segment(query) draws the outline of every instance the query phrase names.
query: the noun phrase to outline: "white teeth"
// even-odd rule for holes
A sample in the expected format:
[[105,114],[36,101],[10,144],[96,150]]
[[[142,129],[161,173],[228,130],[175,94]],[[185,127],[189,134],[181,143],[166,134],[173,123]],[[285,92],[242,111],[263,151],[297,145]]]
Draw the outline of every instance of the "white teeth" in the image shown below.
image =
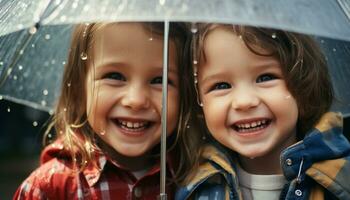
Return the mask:
[[267,123],[267,120],[263,119],[265,120],[261,120],[249,123],[239,124],[235,125],[240,129],[253,129],[258,128],[258,127]]
[[256,121],[255,123],[254,121],[251,125],[252,127],[256,127],[257,125]]
[[127,128],[132,129],[144,128],[148,123],[149,122],[134,122],[126,121],[118,120],[121,125]]

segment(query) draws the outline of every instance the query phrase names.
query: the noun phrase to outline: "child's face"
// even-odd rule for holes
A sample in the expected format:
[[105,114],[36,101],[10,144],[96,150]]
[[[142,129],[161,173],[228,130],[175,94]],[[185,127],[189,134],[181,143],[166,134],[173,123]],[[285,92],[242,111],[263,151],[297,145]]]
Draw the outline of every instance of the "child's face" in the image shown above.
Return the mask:
[[[120,24],[111,25],[102,31],[101,36],[95,43],[93,64],[90,63],[90,71],[88,72],[87,89],[87,109],[88,121],[98,136],[120,154],[131,157],[141,156],[147,152],[160,141],[161,129],[162,82],[163,50],[163,39],[153,34],[146,31],[141,24],[135,23],[118,23]],[[169,46],[168,100],[168,106],[167,125],[168,133],[172,133],[176,126],[178,118],[179,101],[178,84],[178,76],[176,58],[175,44],[170,41]]]
[[206,62],[199,65],[198,72],[199,90],[206,122],[211,133],[217,141],[229,148],[237,152],[242,156],[251,158],[263,156],[272,153],[280,153],[281,150],[295,142],[296,138],[296,126],[298,114],[297,104],[295,100],[288,90],[278,61],[271,57],[267,57],[259,56],[251,52],[246,46],[243,41],[232,32],[223,28],[216,28],[207,36],[204,45],[204,52],[206,56]]

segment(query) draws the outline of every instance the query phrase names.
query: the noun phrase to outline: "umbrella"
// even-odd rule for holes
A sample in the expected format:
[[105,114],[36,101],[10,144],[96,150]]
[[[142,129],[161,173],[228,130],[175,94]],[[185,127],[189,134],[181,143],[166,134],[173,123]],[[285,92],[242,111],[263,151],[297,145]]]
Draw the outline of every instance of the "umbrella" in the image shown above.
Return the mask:
[[[346,66],[350,58],[350,2],[346,0],[291,0],[287,1],[279,0],[188,0],[151,0],[147,1],[135,0],[46,0],[37,1],[23,0],[8,1],[0,0],[0,99],[4,98],[50,112],[57,96],[66,54],[73,24],[87,22],[112,21],[164,21],[167,34],[167,22],[172,21],[201,22],[212,22],[241,24],[288,30],[317,36],[327,55],[336,91],[343,103],[334,105],[333,109],[349,113],[350,94],[347,89],[347,79],[349,72]],[[164,81],[163,86],[164,95],[163,116],[166,116],[166,84]],[[162,159],[165,155],[165,131],[162,132]],[[167,130],[165,117],[162,121],[164,126],[162,130]],[[161,198],[166,198],[165,191],[161,191]],[[163,172],[161,182],[166,179]],[[164,51],[164,65],[167,58]],[[164,47],[167,46],[166,33]],[[165,76],[168,68],[164,67]],[[195,32],[195,25],[191,31]]]
[[[328,57],[335,84],[336,91],[341,97],[343,104],[334,108],[349,113],[346,103],[350,103],[350,92],[346,92],[346,74],[350,74],[345,66],[349,61],[350,23],[350,1],[346,0],[292,0],[288,1],[278,0],[212,0],[208,1],[196,0],[152,0],[148,1],[132,0],[76,0],[72,1],[64,0],[43,0],[39,1],[21,0],[12,1],[0,0],[0,99],[4,98],[36,108],[50,112],[58,95],[59,84],[69,44],[72,24],[85,22],[102,21],[175,21],[198,22],[213,22],[242,24],[294,31],[324,37],[319,40]],[[339,73],[339,66],[346,73]]]

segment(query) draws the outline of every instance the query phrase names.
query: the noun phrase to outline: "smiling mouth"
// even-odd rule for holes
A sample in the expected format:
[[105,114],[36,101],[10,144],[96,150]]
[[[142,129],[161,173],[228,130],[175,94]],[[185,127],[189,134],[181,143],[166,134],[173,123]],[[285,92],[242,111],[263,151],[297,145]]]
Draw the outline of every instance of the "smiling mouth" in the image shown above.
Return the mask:
[[114,121],[117,126],[122,129],[129,132],[138,132],[143,131],[151,127],[154,123],[155,122],[147,121],[131,121],[119,119],[115,119]]
[[261,119],[263,120],[259,120],[248,122],[240,123],[236,123],[231,126],[234,130],[240,133],[245,133],[258,131],[265,128],[270,125],[271,121],[270,119]]

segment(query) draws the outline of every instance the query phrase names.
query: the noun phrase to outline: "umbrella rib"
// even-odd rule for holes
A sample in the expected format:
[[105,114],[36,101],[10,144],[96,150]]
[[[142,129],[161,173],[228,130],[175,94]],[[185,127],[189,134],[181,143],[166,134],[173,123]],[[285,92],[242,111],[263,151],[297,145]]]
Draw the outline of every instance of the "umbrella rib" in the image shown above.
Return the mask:
[[345,4],[342,0],[337,0],[337,2],[340,7],[349,21],[350,23],[350,5]]
[[11,73],[13,68],[17,63],[23,52],[28,45],[32,38],[39,28],[40,27],[40,23],[42,19],[42,17],[48,8],[52,0],[48,0],[46,4],[39,8],[43,8],[38,10],[38,18],[34,26],[30,28],[34,28],[35,29],[34,33],[31,33],[30,29],[28,32],[29,34],[24,41],[23,45],[18,49],[17,49],[13,60],[4,71],[6,73],[1,74],[0,79],[0,88],[2,87]]
[[29,33],[29,34],[26,38],[22,46],[16,50],[16,52],[13,60],[4,71],[1,76],[0,79],[0,89],[6,81],[10,74],[11,74],[12,70],[17,63],[23,52],[28,45],[34,35]]

